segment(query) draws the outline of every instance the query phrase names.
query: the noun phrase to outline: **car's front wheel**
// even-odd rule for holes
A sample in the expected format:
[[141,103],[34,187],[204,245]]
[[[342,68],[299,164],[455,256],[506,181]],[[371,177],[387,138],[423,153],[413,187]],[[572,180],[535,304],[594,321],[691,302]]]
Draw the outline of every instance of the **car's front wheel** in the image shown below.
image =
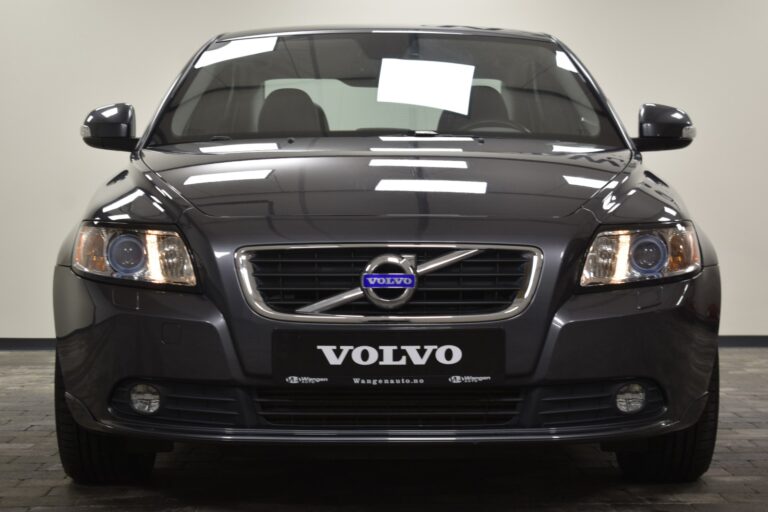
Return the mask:
[[709,385],[707,402],[700,418],[695,424],[683,430],[648,439],[647,451],[616,451],[617,461],[624,474],[633,479],[646,481],[669,482],[690,482],[696,480],[708,470],[713,456],[717,431],[719,403],[719,362],[716,358]]
[[55,420],[60,459],[65,473],[76,482],[85,484],[114,483],[140,480],[149,477],[154,466],[155,451],[134,451],[127,446],[127,440],[117,436],[109,436],[87,430],[76,423],[66,403],[64,386],[60,368],[57,359],[55,373]]

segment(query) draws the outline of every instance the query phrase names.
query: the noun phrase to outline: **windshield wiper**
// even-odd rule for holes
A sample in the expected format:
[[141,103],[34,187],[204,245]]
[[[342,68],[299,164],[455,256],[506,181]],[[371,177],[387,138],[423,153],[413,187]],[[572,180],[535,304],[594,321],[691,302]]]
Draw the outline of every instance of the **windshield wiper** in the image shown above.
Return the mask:
[[483,137],[471,134],[460,134],[442,133],[431,130],[405,130],[405,131],[389,134],[386,136],[409,138],[413,137],[416,138],[423,138],[426,140],[443,138],[457,141],[464,140],[473,140],[481,143],[484,142]]

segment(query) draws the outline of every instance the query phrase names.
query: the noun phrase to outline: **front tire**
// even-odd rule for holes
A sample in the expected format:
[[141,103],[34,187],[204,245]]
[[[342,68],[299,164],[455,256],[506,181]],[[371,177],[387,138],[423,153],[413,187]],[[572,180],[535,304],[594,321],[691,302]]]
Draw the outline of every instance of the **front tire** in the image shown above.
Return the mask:
[[683,430],[648,439],[648,449],[642,452],[620,451],[616,453],[619,466],[626,476],[634,480],[662,482],[691,482],[696,480],[708,470],[713,456],[717,433],[719,402],[719,361],[716,357],[709,385],[707,402],[699,420],[691,426]]
[[117,436],[109,436],[84,429],[75,421],[67,405],[61,371],[57,358],[55,373],[55,420],[60,459],[65,473],[77,483],[94,484],[120,483],[145,479],[149,477],[154,466],[155,452],[151,451],[133,452],[126,448],[127,443],[125,439]]

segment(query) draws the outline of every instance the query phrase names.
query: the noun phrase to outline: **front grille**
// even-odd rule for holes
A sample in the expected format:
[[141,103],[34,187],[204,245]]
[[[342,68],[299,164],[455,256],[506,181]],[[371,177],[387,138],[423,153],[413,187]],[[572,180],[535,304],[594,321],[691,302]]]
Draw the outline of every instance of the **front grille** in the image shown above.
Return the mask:
[[622,413],[615,408],[615,394],[622,383],[610,383],[582,384],[570,386],[558,386],[543,388],[538,400],[539,405],[538,410],[541,427],[557,427],[606,423],[618,421],[644,419],[658,414],[664,409],[664,399],[661,391],[658,386],[650,382],[645,382],[646,392],[646,405],[641,412],[629,415]]
[[[415,294],[405,305],[395,310],[384,310],[368,301],[365,297],[326,311],[332,315],[357,315],[368,316],[399,315],[403,316],[474,315],[494,314],[503,311],[516,301],[521,300],[529,283],[537,252],[531,248],[485,248],[478,254],[431,273],[419,276]],[[424,247],[342,246],[330,248],[281,248],[255,249],[248,252],[247,257],[253,283],[257,291],[257,300],[274,312],[285,314],[295,314],[296,310],[332,296],[359,287],[362,274],[367,263],[377,256],[387,253],[415,256],[417,266],[457,249],[450,247]]]
[[346,427],[405,428],[435,427],[439,428],[512,426],[518,415],[522,397],[520,392],[455,392],[451,390],[428,392],[404,391],[399,393],[387,392],[304,392],[288,390],[284,391],[263,391],[254,393],[253,400],[265,421],[274,426],[342,428]]

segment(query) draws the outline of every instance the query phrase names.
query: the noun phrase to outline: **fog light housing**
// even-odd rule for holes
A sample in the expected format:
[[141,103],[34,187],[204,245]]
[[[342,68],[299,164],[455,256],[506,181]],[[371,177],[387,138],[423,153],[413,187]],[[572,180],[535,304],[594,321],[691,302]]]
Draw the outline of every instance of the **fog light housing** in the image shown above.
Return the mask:
[[161,399],[159,390],[153,386],[148,384],[135,384],[130,390],[129,395],[130,405],[132,409],[138,413],[150,415],[158,411],[161,403]]
[[646,391],[644,385],[637,383],[629,383],[621,386],[616,393],[616,408],[623,413],[631,414],[639,412],[645,407],[646,401]]

